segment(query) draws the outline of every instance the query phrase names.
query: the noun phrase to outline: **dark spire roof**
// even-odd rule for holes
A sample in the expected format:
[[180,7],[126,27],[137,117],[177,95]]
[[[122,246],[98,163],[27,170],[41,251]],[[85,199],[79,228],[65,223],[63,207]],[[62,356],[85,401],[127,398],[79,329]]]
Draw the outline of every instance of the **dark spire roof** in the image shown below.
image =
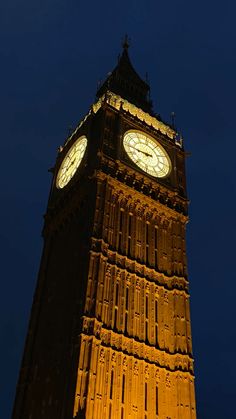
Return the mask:
[[152,105],[149,96],[150,87],[145,81],[141,79],[134,69],[131,63],[128,53],[129,44],[126,36],[123,45],[123,51],[121,57],[119,57],[118,64],[112,72],[110,73],[105,81],[97,91],[97,97],[101,96],[108,90],[121,96],[122,98],[126,99],[131,103],[144,110],[144,111],[151,112],[152,110]]

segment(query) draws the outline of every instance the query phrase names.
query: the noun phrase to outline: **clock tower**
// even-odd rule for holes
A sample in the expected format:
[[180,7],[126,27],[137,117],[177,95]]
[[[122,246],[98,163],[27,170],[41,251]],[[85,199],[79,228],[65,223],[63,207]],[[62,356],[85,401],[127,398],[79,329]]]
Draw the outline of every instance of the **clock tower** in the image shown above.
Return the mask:
[[115,68],[98,90],[97,99],[75,130],[59,149],[53,173],[53,178],[43,230],[44,247],[17,389],[13,419],[70,419],[75,418],[98,419],[195,419],[196,415],[187,269],[185,231],[188,220],[188,202],[186,194],[185,157],[183,142],[173,127],[163,122],[160,117],[153,113],[148,84],[139,77],[129,59],[127,42],[125,40],[122,54]]

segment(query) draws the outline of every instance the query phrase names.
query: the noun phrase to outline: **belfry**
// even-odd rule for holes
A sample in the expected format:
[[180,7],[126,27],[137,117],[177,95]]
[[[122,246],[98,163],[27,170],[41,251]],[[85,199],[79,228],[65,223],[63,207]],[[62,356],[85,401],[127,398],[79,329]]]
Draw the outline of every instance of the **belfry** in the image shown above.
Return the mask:
[[13,419],[71,419],[75,418],[102,419],[196,419],[196,414],[187,268],[186,263],[186,225],[188,221],[188,202],[186,193],[185,154],[183,142],[173,126],[164,122],[153,111],[147,82],[141,79],[130,62],[126,40],[117,65],[98,90],[96,101],[71,135],[59,149],[53,172],[53,177],[43,229],[44,246],[16,395]]

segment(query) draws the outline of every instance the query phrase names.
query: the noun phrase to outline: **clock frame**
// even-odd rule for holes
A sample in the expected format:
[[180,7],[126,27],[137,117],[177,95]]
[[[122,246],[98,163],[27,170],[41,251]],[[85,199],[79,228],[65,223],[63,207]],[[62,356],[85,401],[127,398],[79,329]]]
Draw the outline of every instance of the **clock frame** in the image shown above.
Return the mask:
[[78,138],[70,148],[66,154],[61,164],[57,175],[56,182],[56,188],[60,189],[64,188],[70,181],[75,174],[81,163],[85,153],[87,146],[87,138],[83,135]]
[[123,141],[123,146],[126,153],[133,163],[140,169],[146,173],[156,178],[165,178],[170,174],[171,170],[171,161],[169,156],[165,150],[162,146],[157,140],[145,133],[141,131],[135,130],[129,130],[124,134]]

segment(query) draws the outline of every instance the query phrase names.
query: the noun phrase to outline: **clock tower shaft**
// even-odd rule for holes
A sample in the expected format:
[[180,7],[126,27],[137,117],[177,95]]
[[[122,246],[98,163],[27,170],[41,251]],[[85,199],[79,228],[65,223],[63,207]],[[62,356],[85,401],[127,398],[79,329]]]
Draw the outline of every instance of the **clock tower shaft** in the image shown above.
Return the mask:
[[[196,419],[196,414],[187,268],[185,231],[188,220],[188,203],[186,195],[185,156],[182,141],[174,130],[154,115],[148,96],[149,86],[141,80],[131,65],[125,43],[123,53],[117,66],[98,91],[98,99],[70,137],[60,149],[54,170],[54,177],[45,219],[43,234],[45,243],[33,305],[12,419],[76,418],[97,419],[144,419]],[[162,177],[156,177],[136,163],[126,152],[123,141],[127,132],[138,133],[139,138],[147,138],[147,143],[137,155],[154,168],[154,159],[148,147],[149,137],[169,159],[171,169]],[[60,173],[71,173],[74,160],[65,162],[74,144],[80,143],[80,138],[87,138],[87,149],[73,176],[58,177]],[[159,160],[159,172],[163,161]]]

